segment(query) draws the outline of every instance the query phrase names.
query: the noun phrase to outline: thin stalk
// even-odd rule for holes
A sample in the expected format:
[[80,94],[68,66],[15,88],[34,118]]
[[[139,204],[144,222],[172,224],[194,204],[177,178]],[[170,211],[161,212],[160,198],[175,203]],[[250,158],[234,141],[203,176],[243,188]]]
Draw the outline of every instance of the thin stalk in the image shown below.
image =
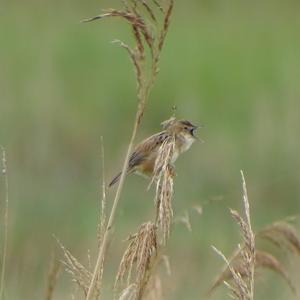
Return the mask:
[[243,171],[241,170],[242,183],[243,191],[244,211],[245,209],[246,220],[248,227],[249,235],[249,239],[248,244],[251,262],[250,263],[250,270],[249,287],[250,299],[253,300],[254,298],[254,283],[255,263],[255,237],[251,226],[250,209],[246,183]]
[[122,189],[124,184],[126,172],[131,152],[132,152],[134,142],[140,121],[141,117],[140,116],[144,109],[144,106],[140,106],[137,112],[135,121],[130,141],[123,166],[119,185],[118,186],[116,194],[114,199],[113,204],[108,221],[103,237],[98,256],[96,264],[94,270],[91,282],[86,298],[86,300],[91,300],[93,295],[94,290],[97,278],[98,271],[101,267],[105,252],[111,227],[112,227],[114,220],[115,214],[117,207],[121,194]]
[[8,230],[8,205],[9,201],[8,188],[8,179],[7,172],[6,155],[4,147],[0,146],[2,153],[2,173],[4,177],[5,191],[5,200],[4,221],[4,237],[3,244],[2,265],[1,271],[0,292],[0,299],[3,299],[4,288],[5,280],[6,259],[7,254],[7,250]]
[[[97,279],[97,275],[101,267],[108,241],[109,233],[114,221],[115,214],[125,180],[126,173],[129,160],[133,148],[134,142],[137,132],[139,126],[143,115],[146,101],[149,95],[151,85],[147,84],[143,90],[142,86],[139,95],[139,102],[138,109],[136,115],[133,129],[129,144],[123,165],[122,172],[120,180],[113,203],[109,218],[103,236],[102,242],[100,247],[96,264],[94,270],[91,282],[86,298],[86,300],[91,300],[92,298]],[[155,76],[154,74],[151,75]]]

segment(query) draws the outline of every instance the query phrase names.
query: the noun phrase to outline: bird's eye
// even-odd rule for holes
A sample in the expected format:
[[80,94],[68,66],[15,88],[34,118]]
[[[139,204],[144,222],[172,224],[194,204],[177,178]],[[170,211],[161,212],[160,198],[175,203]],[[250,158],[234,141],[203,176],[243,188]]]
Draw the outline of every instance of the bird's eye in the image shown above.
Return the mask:
[[185,130],[189,130],[189,129],[186,125],[184,128]]

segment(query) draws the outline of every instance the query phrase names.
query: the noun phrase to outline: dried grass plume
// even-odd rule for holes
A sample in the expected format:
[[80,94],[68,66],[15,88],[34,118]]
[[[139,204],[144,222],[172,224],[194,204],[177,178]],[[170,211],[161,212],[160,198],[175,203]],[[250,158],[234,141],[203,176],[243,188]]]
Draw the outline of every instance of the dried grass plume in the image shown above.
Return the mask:
[[[134,287],[136,297],[132,299],[141,299],[146,287],[149,277],[150,273],[151,265],[154,261],[157,255],[157,229],[155,224],[148,222],[141,225],[137,233],[129,237],[129,244],[122,258],[116,278],[115,286],[116,288],[126,280],[126,287],[125,291],[132,290]],[[132,283],[132,277],[134,278]],[[123,291],[121,294],[125,293]]]
[[[241,171],[243,191],[243,200],[245,217],[243,218],[238,212],[231,210],[232,217],[236,220],[240,227],[244,242],[244,246],[239,246],[238,250],[233,258],[239,257],[239,263],[235,265],[224,256],[223,253],[214,247],[213,248],[216,253],[225,261],[227,267],[225,269],[222,273],[221,277],[218,278],[216,282],[220,283],[220,278],[225,278],[224,275],[229,271],[231,275],[232,280],[231,284],[225,281],[224,282],[230,291],[231,297],[237,300],[253,300],[254,296],[254,276],[256,256],[255,243],[255,237],[251,227],[250,210],[248,197],[247,192],[246,184],[243,172]],[[215,284],[213,288],[217,285]]]

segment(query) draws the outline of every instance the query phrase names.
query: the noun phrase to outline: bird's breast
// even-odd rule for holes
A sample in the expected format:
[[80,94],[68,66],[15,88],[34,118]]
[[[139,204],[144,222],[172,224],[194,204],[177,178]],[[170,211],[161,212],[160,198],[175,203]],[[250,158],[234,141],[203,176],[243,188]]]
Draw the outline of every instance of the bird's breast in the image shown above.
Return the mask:
[[178,152],[181,153],[185,152],[185,151],[189,150],[190,146],[191,147],[195,140],[195,138],[191,136],[185,136],[187,135],[180,137],[178,140]]

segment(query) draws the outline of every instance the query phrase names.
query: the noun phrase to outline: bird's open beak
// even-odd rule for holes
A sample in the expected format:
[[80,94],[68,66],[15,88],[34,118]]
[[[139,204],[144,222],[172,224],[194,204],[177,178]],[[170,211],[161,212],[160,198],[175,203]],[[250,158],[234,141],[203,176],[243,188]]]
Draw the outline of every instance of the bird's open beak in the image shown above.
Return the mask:
[[194,131],[198,130],[196,129],[203,127],[201,126],[193,125],[193,126],[190,131],[192,135],[194,135]]
[[200,128],[204,128],[203,127],[202,125],[198,125],[197,127],[195,124],[191,130],[191,135],[196,139],[202,143],[204,143],[204,141],[197,136],[194,135],[194,131],[195,131]]
[[195,137],[194,132],[196,129],[197,131],[198,126],[194,126],[189,129],[191,130],[189,130],[192,136]]

